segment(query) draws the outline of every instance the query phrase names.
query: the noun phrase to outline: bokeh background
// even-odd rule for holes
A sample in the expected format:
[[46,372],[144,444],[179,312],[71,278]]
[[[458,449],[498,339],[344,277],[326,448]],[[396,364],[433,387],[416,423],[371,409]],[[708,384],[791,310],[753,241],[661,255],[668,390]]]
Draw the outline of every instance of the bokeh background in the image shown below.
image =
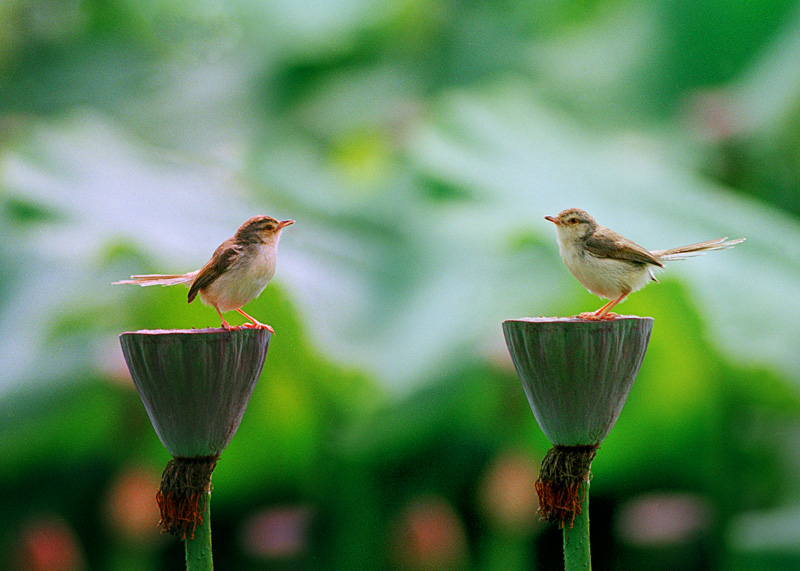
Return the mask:
[[266,365],[240,429],[214,471],[213,533],[218,569],[556,570],[562,566],[559,530],[538,522],[533,482],[548,444],[535,423],[501,338],[503,318],[571,314],[600,307],[560,263],[552,225],[542,217],[576,205],[647,248],[664,248],[721,236],[748,238],[736,249],[672,264],[659,280],[621,305],[621,311],[656,318],[649,351],[620,419],[593,462],[592,541],[596,569],[775,570],[800,568],[800,5],[794,0],[495,0],[312,0],[272,0],[13,0],[0,3],[0,563],[3,569],[44,571],[181,569],[181,542],[159,534],[154,494],[168,455],[158,442],[122,361],[117,337],[123,330],[216,326],[214,310],[185,302],[186,289],[109,285],[133,273],[172,273],[197,269],[243,220],[257,212],[298,221],[283,234],[276,280],[245,310],[276,328]]

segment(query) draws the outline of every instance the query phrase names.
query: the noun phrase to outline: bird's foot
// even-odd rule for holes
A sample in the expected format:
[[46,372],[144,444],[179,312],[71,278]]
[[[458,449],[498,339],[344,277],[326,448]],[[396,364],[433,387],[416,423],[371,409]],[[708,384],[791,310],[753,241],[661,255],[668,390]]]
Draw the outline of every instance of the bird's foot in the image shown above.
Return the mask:
[[242,309],[237,309],[236,311],[246,318],[250,323],[242,325],[242,327],[261,329],[266,329],[272,334],[274,334],[274,330],[271,326],[261,323],[257,320],[243,311]]
[[270,334],[274,334],[274,329],[269,325],[260,323],[256,321],[257,322],[244,324],[240,327],[247,328],[260,329],[264,329],[269,330]]
[[594,321],[615,320],[620,316],[618,314],[610,312],[605,313],[591,312],[584,312],[580,314],[579,313],[578,318],[586,320]]

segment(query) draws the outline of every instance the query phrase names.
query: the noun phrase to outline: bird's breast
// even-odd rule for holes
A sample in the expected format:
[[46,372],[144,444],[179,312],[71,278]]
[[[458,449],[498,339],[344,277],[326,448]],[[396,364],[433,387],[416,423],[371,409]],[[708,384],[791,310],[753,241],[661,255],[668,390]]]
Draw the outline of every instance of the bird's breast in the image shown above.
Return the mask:
[[206,303],[217,306],[220,311],[224,312],[234,310],[242,307],[260,295],[274,275],[276,263],[275,248],[261,246],[243,252],[239,259],[233,264],[206,288],[200,292],[201,299]]
[[560,248],[562,259],[569,270],[585,288],[597,296],[608,299],[614,299],[625,293],[637,290],[644,286],[652,279],[652,275],[648,267],[644,264],[633,263],[629,261],[597,257],[587,252],[576,243],[571,247]]

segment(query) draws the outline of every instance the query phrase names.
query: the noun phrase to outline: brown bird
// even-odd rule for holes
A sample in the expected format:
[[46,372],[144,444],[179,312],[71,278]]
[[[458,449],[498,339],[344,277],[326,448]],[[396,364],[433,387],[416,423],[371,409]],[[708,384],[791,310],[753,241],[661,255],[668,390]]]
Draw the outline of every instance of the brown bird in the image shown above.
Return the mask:
[[118,281],[113,284],[135,284],[139,286],[189,284],[188,303],[192,302],[198,295],[203,303],[212,307],[217,311],[225,329],[231,328],[222,313],[235,310],[251,322],[246,327],[267,328],[272,334],[272,326],[260,323],[240,308],[260,295],[275,274],[278,243],[282,229],[294,223],[294,219],[279,221],[269,216],[260,215],[250,218],[240,226],[233,237],[225,241],[217,248],[209,261],[199,270],[180,275],[133,275],[130,280]]
[[593,217],[581,209],[572,208],[563,211],[556,217],[544,216],[556,225],[560,255],[567,268],[591,293],[610,301],[595,312],[581,313],[579,317],[586,319],[610,319],[616,317],[610,310],[629,295],[656,280],[653,270],[664,268],[663,262],[682,259],[703,254],[708,251],[727,249],[744,241],[744,239],[729,240],[721,238],[666,250],[649,251],[612,230],[598,224]]

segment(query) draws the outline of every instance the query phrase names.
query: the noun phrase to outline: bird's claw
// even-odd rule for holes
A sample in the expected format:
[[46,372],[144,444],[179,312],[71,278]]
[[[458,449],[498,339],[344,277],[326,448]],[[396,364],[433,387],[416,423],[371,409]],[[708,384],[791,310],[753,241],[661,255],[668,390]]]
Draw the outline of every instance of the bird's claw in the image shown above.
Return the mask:
[[599,314],[596,312],[582,312],[577,317],[581,319],[593,321],[615,320],[620,317],[617,313],[609,312],[603,314]]
[[255,323],[247,323],[242,325],[241,327],[246,328],[260,329],[264,329],[269,330],[270,334],[274,334],[274,329],[269,325],[260,323],[259,321]]

